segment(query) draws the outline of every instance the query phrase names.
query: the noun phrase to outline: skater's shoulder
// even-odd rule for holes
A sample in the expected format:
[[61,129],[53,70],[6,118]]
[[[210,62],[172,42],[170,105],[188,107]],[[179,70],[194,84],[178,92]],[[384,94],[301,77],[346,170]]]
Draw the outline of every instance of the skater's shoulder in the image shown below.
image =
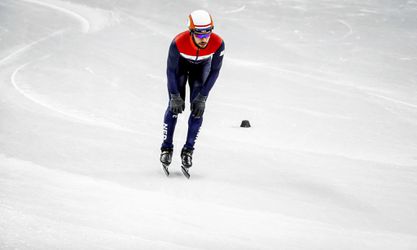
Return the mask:
[[182,43],[189,40],[190,38],[190,32],[188,31],[184,31],[176,35],[174,39],[172,40],[176,43]]
[[210,37],[210,41],[211,41],[218,44],[224,43],[224,42],[221,36],[216,33],[213,32]]
[[217,34],[216,33],[212,33],[210,37],[209,43],[210,47],[212,47],[214,51],[221,47],[223,45],[224,47],[224,42],[222,38]]

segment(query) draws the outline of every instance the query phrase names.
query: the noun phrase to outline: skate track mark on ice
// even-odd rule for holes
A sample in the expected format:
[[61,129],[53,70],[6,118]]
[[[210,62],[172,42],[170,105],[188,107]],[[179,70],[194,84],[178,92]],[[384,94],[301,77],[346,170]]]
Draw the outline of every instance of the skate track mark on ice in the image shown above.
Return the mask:
[[42,38],[32,42],[16,50],[7,56],[0,60],[0,67],[3,63],[4,64],[9,60],[21,54],[30,49],[39,43],[54,37],[63,34],[64,30],[60,30],[55,32],[54,32]]
[[130,19],[144,28],[152,32],[151,34],[156,35],[158,35],[165,38],[169,39],[173,38],[170,35],[165,32],[160,31],[160,28],[154,23],[148,19],[141,17],[140,13],[135,13],[131,10],[130,10],[123,8],[117,8],[117,10],[128,18]]
[[102,119],[99,120],[86,117],[81,114],[76,114],[67,111],[61,108],[59,108],[37,98],[30,94],[26,91],[19,87],[16,80],[16,75],[23,69],[31,63],[25,63],[14,70],[14,71],[11,77],[11,82],[14,88],[21,94],[26,98],[39,105],[47,109],[60,114],[66,117],[71,119],[69,120],[80,122],[89,125],[97,126],[115,130],[117,130],[137,134],[139,133],[136,131]]
[[91,26],[90,22],[84,17],[77,13],[73,11],[63,7],[49,3],[43,1],[35,0],[22,0],[29,3],[37,4],[46,7],[57,10],[77,19],[81,24],[83,33],[87,33],[90,32]]
[[350,25],[345,21],[340,19],[338,20],[337,21],[347,27],[348,29],[347,33],[342,37],[338,40],[343,40],[352,35],[353,34],[353,30],[351,26],[352,25]]
[[399,104],[413,108],[417,109],[417,105],[409,103],[399,100],[392,98],[377,94],[371,93],[367,93],[371,96],[386,100],[387,101],[393,102],[394,103]]
[[247,5],[244,5],[240,7],[239,8],[227,11],[224,12],[227,14],[231,14],[241,12],[245,10],[246,6]]
[[[26,98],[35,103],[49,110],[62,115],[67,118],[73,121],[80,122],[84,124],[102,127],[109,129],[117,130],[137,134],[138,131],[133,130],[105,120],[106,119],[95,119],[87,117],[85,115],[73,113],[57,107],[46,102],[38,98],[21,88],[19,86],[16,80],[16,77],[20,71],[30,64],[30,62],[26,62],[18,67],[14,70],[11,76],[11,82],[14,88],[22,95]],[[35,41],[31,42],[20,48],[14,51],[5,57],[0,60],[0,66],[32,49],[37,45],[41,43],[59,35],[63,35],[66,29],[64,29],[53,32],[50,34]],[[91,25],[89,21],[85,18],[73,11],[51,4],[35,0],[23,0],[23,1],[37,4],[61,11],[74,17],[79,20],[82,24],[82,30],[84,34],[90,31]]]

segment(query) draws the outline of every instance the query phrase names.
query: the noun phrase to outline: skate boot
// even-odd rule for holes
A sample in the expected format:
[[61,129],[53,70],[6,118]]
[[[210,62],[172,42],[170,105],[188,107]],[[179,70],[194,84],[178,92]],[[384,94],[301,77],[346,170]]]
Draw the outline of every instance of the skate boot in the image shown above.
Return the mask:
[[191,149],[183,148],[181,152],[181,157],[182,163],[181,168],[183,173],[185,177],[189,179],[190,178],[189,169],[192,165],[192,158],[193,150]]
[[161,151],[160,160],[162,164],[163,168],[164,171],[167,176],[169,176],[168,166],[171,164],[172,159],[173,149],[171,148],[162,148]]
[[171,163],[172,159],[173,149],[171,148],[162,148],[161,151],[160,160],[162,164],[169,166]]
[[186,168],[190,168],[192,165],[192,157],[193,151],[192,149],[184,148],[183,148],[181,152],[182,165]]
[[193,165],[193,151],[192,149],[184,148],[181,151],[181,162],[182,160],[181,168],[182,172],[187,179],[190,179],[190,174],[188,169]]

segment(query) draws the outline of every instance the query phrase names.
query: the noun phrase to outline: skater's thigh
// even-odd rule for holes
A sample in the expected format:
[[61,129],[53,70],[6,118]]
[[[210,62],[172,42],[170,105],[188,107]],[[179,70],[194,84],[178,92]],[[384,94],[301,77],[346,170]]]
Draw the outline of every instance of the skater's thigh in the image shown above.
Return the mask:
[[177,86],[180,94],[183,100],[185,100],[185,94],[187,78],[187,74],[180,74],[182,75],[177,75]]
[[193,100],[200,91],[204,84],[208,76],[210,69],[210,63],[202,63],[204,64],[197,65],[190,70],[189,75],[189,81],[191,96],[190,94],[190,99]]

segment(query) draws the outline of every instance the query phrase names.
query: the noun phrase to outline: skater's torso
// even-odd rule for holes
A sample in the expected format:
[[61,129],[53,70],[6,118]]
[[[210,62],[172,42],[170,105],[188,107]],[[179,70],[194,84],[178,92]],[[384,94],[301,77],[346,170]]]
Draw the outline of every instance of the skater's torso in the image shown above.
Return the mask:
[[205,48],[199,48],[195,43],[192,36],[189,31],[184,31],[176,36],[173,41],[175,44],[181,57],[185,59],[190,63],[197,64],[211,60],[214,54],[222,45],[223,41],[221,37],[214,33],[211,34],[209,42]]
[[[224,42],[221,37],[216,34],[212,33],[206,47],[202,48],[198,47],[195,43],[192,36],[189,31],[184,31],[176,36],[171,43],[168,55],[167,66],[168,89],[170,93],[174,94],[179,93],[179,89],[184,83],[178,79],[185,75],[194,74],[194,79],[199,78],[205,79],[202,83],[203,87],[200,93],[205,96],[208,96],[210,90],[213,86],[219,74],[220,69],[222,65],[222,61],[225,47]],[[200,77],[196,76],[201,73]]]

